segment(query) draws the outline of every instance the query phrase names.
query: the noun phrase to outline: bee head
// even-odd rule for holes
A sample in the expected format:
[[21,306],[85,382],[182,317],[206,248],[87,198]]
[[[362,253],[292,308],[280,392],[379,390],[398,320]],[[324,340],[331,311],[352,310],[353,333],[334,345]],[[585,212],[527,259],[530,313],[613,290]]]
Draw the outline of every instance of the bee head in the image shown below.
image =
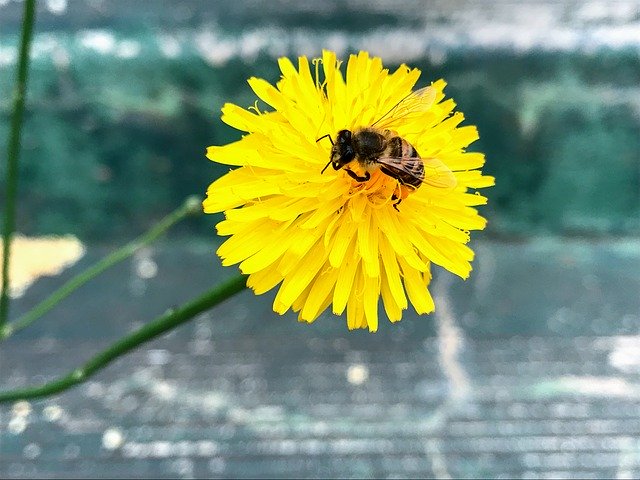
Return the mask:
[[352,141],[352,132],[348,130],[344,129],[338,132],[335,144],[332,140],[332,145],[330,157],[330,160],[321,173],[323,173],[330,164],[335,170],[338,170],[350,162],[355,158],[355,152]]
[[335,145],[333,145],[331,152],[331,161],[333,168],[337,170],[352,161],[355,157],[355,152],[352,141],[352,132],[345,129],[338,132]]

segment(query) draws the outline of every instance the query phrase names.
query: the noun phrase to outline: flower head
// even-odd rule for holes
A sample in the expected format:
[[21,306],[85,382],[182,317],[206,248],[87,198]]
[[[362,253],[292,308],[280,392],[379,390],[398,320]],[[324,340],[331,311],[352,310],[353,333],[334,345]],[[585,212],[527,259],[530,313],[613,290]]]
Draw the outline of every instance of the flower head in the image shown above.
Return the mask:
[[[346,310],[348,327],[377,331],[379,298],[390,321],[398,321],[410,302],[418,314],[433,312],[435,306],[429,290],[431,262],[467,279],[474,253],[467,245],[470,230],[482,230],[486,223],[474,207],[487,202],[475,189],[493,185],[495,179],[481,174],[484,156],[464,149],[479,137],[474,126],[459,126],[464,118],[451,99],[444,100],[445,81],[440,80],[419,92],[424,98],[410,107],[406,99],[418,98],[411,93],[421,71],[402,65],[393,74],[383,67],[381,60],[364,52],[350,56],[344,77],[334,52],[324,51],[322,58],[313,60],[314,73],[306,57],[299,57],[297,69],[286,57],[279,60],[282,77],[275,87],[264,80],[251,77],[249,84],[258,97],[272,108],[268,111],[225,104],[221,120],[246,134],[238,142],[207,148],[208,159],[237,167],[211,184],[203,204],[206,213],[225,212],[225,219],[217,225],[218,234],[229,237],[217,251],[225,266],[238,264],[242,272],[249,275],[247,283],[258,295],[279,286],[272,308],[281,315],[291,309],[299,313],[299,321],[313,322],[329,305],[337,316]],[[388,160],[424,164],[423,183],[389,165],[385,170],[374,154],[366,161],[356,155],[338,157],[343,161],[327,165],[340,131],[347,130],[354,137],[362,128],[373,127],[386,150],[377,157],[396,157]],[[390,137],[402,139],[392,152]]]

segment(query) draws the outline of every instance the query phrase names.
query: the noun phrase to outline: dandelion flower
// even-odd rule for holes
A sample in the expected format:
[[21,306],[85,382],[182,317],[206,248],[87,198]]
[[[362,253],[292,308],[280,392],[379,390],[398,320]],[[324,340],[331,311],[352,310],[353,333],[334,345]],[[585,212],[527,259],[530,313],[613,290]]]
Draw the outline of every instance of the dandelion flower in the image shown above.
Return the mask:
[[299,321],[312,322],[331,305],[334,315],[346,314],[348,329],[363,328],[376,332],[380,297],[388,320],[397,322],[410,303],[418,314],[428,314],[436,308],[428,289],[432,262],[463,278],[468,278],[474,253],[467,245],[470,231],[484,229],[486,221],[474,207],[487,202],[475,189],[494,185],[494,178],[482,175],[483,154],[464,151],[479,136],[474,126],[459,126],[464,118],[451,99],[444,100],[444,80],[432,83],[433,101],[417,113],[399,118],[390,128],[413,146],[423,159],[436,159],[455,176],[455,185],[447,190],[424,183],[398,200],[400,180],[377,169],[365,181],[356,179],[346,168],[325,168],[330,157],[331,143],[342,129],[353,131],[375,124],[412,92],[421,72],[403,65],[392,73],[383,68],[381,59],[364,52],[349,56],[344,77],[334,52],[324,51],[321,59],[299,58],[297,68],[286,57],[279,60],[282,77],[274,86],[262,79],[252,78],[247,81],[259,99],[271,107],[267,111],[224,104],[222,121],[246,134],[240,140],[227,145],[208,147],[206,156],[215,162],[236,167],[211,184],[203,204],[205,213],[224,212],[226,218],[216,225],[219,235],[229,237],[217,250],[224,266],[238,264],[241,272],[248,275],[247,284],[258,295],[278,287],[272,309],[282,315],[290,309],[298,313]]

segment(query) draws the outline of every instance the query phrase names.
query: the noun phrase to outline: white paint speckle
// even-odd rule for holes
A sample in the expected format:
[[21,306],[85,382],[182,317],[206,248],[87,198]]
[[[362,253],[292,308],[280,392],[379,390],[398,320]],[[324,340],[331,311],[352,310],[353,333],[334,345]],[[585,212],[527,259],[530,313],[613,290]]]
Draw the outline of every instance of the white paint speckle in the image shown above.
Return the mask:
[[66,69],[70,66],[71,62],[71,57],[68,50],[62,47],[54,49],[51,55],[52,60],[54,64],[57,68],[62,70]]
[[173,453],[173,443],[166,441],[156,441],[151,444],[151,456],[157,458],[164,458],[171,457]]
[[98,53],[103,55],[112,54],[116,47],[116,40],[113,34],[103,30],[86,30],[80,33],[80,42],[81,46],[87,49],[93,50]]
[[12,410],[12,414],[17,417],[27,417],[31,413],[32,409],[31,404],[27,401],[17,401],[13,406]]
[[220,449],[219,445],[215,442],[208,440],[203,440],[198,442],[197,443],[197,452],[198,456],[205,457],[210,457],[218,453]]
[[106,430],[103,434],[102,441],[102,445],[104,449],[110,450],[114,450],[120,448],[124,442],[124,435],[119,429],[114,427]]
[[154,395],[165,401],[174,399],[178,393],[177,388],[173,385],[165,381],[159,381],[152,387],[152,391]]
[[68,1],[66,0],[46,0],[46,8],[52,13],[56,15],[60,15],[64,13],[67,9]]
[[175,58],[179,56],[182,52],[182,48],[180,43],[178,39],[172,36],[161,36],[158,40],[158,44],[161,52],[165,57],[170,58]]
[[13,434],[16,435],[23,433],[27,427],[28,423],[25,417],[21,416],[15,416],[9,421],[8,426],[8,431]]
[[102,397],[105,393],[106,389],[101,383],[97,382],[91,382],[86,385],[86,396],[93,398],[97,398]]
[[152,349],[147,352],[147,360],[150,365],[166,365],[171,362],[172,356],[171,352],[165,349]]
[[60,406],[56,405],[48,405],[43,410],[43,415],[45,419],[50,422],[55,422],[61,419],[63,415],[63,410]]
[[39,445],[35,443],[30,443],[24,447],[23,452],[24,457],[30,460],[32,460],[38,457],[41,453],[41,449]]
[[224,66],[230,60],[238,55],[239,51],[239,45],[237,40],[222,38],[209,31],[204,31],[196,35],[194,39],[196,49],[206,62],[213,66]]
[[347,370],[347,381],[353,385],[361,385],[367,381],[369,377],[369,372],[368,367],[362,364],[351,364]]
[[124,40],[118,43],[116,51],[116,56],[121,58],[128,59],[137,57],[140,53],[142,49],[140,42],[132,40]]
[[137,277],[144,280],[150,279],[156,276],[158,271],[158,266],[152,257],[152,249],[140,249],[134,256],[134,269]]

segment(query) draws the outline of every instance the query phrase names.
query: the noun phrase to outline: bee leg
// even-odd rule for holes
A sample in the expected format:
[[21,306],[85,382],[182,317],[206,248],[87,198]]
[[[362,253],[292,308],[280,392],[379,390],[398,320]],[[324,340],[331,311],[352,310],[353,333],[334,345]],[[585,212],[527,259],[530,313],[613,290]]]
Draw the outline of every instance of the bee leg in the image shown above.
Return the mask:
[[348,169],[345,169],[348,174],[355,180],[359,182],[364,182],[369,180],[370,178],[370,173],[366,171],[364,176],[359,176],[352,171]]
[[396,211],[400,212],[399,211],[398,205],[402,202],[402,198],[398,197],[394,194],[393,196],[392,194],[392,200],[398,200],[393,203],[393,207]]

